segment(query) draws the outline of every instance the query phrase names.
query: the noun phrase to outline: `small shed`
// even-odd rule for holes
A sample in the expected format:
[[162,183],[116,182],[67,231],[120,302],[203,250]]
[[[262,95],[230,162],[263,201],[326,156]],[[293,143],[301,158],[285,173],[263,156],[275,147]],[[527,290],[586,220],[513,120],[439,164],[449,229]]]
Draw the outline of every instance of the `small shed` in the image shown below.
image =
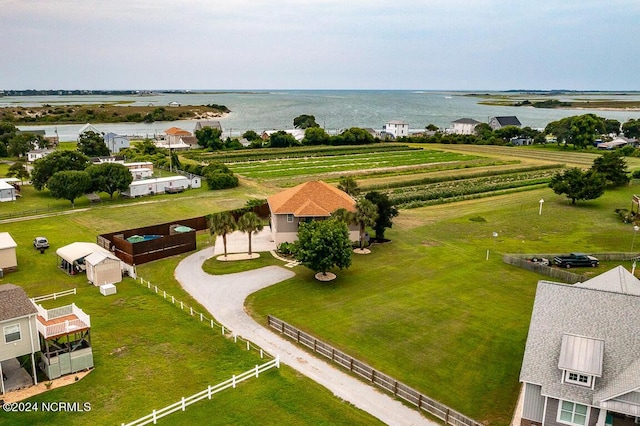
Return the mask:
[[0,180],[0,202],[12,201],[16,201],[16,190],[14,186],[4,180]]
[[17,245],[16,243],[8,232],[0,232],[0,270],[3,274],[6,272],[13,271],[17,270],[17,262],[16,249]]
[[73,275],[86,270],[86,265],[85,261],[88,256],[94,253],[99,253],[107,255],[111,255],[111,253],[107,250],[94,243],[84,242],[75,242],[62,247],[55,251],[60,260],[59,263],[60,267],[68,273],[68,274]]
[[121,261],[114,254],[99,252],[95,252],[84,258],[86,269],[87,278],[94,286],[100,286],[106,284],[114,284],[122,281],[122,274]]

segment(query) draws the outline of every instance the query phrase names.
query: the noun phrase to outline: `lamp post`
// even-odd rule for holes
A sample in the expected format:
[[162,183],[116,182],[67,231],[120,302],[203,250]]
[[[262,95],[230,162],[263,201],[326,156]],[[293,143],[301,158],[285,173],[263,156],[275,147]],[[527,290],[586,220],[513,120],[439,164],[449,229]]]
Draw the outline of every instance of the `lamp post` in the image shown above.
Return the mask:
[[[498,234],[497,232],[493,232],[492,237],[493,235],[494,245],[494,250],[495,248],[495,243],[497,236],[498,238]],[[489,259],[489,255],[490,251],[491,250],[487,249],[486,256],[486,260],[488,260]]]
[[540,199],[539,202],[539,215],[541,215],[543,203],[544,203],[544,199]]

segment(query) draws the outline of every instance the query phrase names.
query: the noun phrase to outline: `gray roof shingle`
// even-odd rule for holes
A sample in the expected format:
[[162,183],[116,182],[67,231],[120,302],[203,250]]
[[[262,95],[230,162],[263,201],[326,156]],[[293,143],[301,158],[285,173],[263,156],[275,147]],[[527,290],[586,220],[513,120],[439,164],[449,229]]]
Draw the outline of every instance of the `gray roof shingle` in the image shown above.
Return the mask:
[[[520,377],[520,381],[541,385],[543,395],[590,405],[600,406],[603,400],[640,388],[640,366],[637,355],[640,351],[640,334],[637,329],[640,322],[640,296],[619,292],[620,284],[613,279],[622,275],[617,271],[600,278],[594,278],[595,288],[589,288],[589,281],[574,286],[546,281],[539,281],[536,294]],[[595,390],[562,382],[562,371],[558,366],[563,335],[567,333],[604,341],[604,352],[602,378],[595,378]],[[602,283],[610,282],[609,288]]]
[[0,321],[4,321],[25,316],[31,314],[37,313],[37,310],[22,288],[12,284],[4,284],[0,286]]

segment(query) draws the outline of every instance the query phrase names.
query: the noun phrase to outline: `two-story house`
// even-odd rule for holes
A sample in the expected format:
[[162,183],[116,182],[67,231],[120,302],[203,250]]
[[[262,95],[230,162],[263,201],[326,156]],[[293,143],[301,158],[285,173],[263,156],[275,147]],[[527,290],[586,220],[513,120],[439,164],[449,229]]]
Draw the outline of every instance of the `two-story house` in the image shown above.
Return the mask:
[[619,266],[582,283],[569,285],[546,281],[538,283],[520,377],[524,387],[524,400],[521,425],[632,426],[640,421],[640,281],[623,267]]
[[519,128],[523,126],[516,116],[498,116],[496,117],[490,117],[488,125],[494,130],[496,130],[508,126],[514,126]]
[[409,132],[409,125],[406,121],[400,120],[391,120],[386,122],[383,128],[383,132],[387,134],[391,135],[395,138],[403,137],[404,136],[408,136]]
[[451,133],[464,135],[468,135],[475,134],[475,127],[482,122],[476,120],[468,118],[462,118],[451,122]]
[[0,288],[0,375],[0,390],[4,393],[10,390],[24,386],[22,379],[23,370],[16,358],[26,355],[31,357],[32,374],[31,378],[33,384],[37,384],[35,353],[40,352],[40,343],[37,328],[37,309],[21,287],[11,284],[2,284]]

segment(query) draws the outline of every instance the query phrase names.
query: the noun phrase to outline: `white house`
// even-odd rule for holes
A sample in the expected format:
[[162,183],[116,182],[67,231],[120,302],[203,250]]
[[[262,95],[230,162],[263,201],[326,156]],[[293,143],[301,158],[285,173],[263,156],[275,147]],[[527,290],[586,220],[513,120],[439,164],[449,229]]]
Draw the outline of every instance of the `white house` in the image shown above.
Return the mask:
[[383,127],[383,132],[391,135],[395,138],[406,136],[408,136],[409,132],[409,125],[406,121],[398,120],[389,120]]
[[43,158],[50,154],[54,152],[54,150],[50,149],[35,149],[37,150],[32,150],[27,152],[27,162],[32,163],[41,158]]
[[475,127],[479,124],[481,124],[481,122],[468,118],[462,118],[451,122],[451,133],[464,135],[468,135],[475,134]]
[[109,149],[111,153],[118,153],[122,149],[130,147],[130,142],[128,137],[124,135],[118,135],[112,132],[104,134],[103,138],[106,145]]

